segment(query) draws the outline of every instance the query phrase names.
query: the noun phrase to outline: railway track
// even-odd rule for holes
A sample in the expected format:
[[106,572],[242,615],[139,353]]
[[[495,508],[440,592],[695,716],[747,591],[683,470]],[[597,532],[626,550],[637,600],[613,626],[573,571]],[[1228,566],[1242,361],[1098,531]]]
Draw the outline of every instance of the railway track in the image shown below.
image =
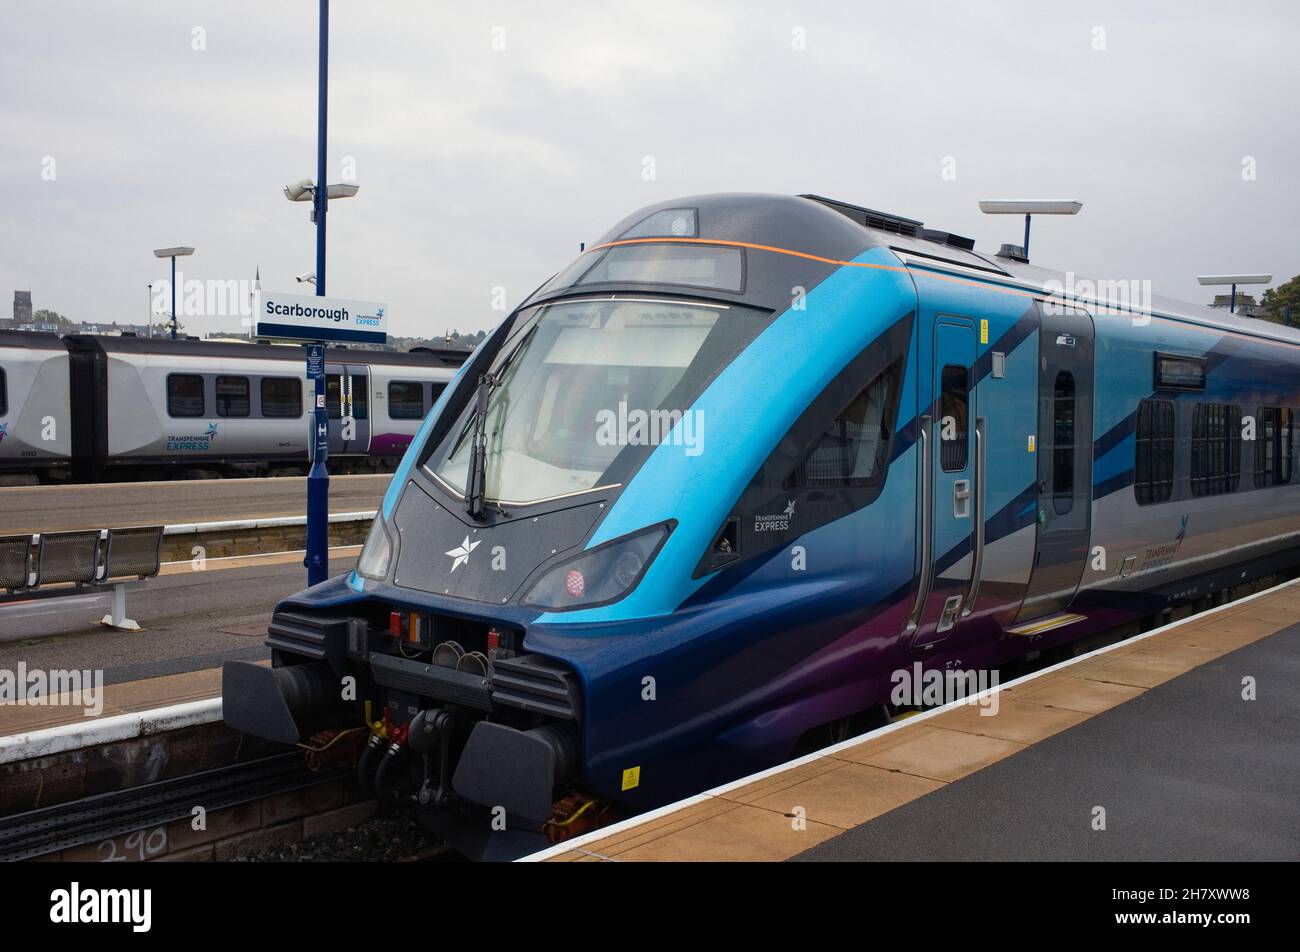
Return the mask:
[[70,848],[103,841],[122,834],[152,830],[172,821],[191,818],[197,805],[209,813],[334,781],[353,773],[345,764],[314,771],[307,769],[301,752],[290,752],[80,799],[74,801],[0,818],[0,861],[18,861],[31,859]]

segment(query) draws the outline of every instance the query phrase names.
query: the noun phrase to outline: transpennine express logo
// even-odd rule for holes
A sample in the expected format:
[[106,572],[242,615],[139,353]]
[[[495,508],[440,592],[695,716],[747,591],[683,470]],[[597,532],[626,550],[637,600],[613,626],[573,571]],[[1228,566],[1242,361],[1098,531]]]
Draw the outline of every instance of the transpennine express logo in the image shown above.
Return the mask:
[[0,423],[0,444],[2,444],[7,434],[7,423]]
[[204,452],[212,449],[212,444],[218,436],[218,423],[207,423],[207,431],[201,434],[194,434],[166,435],[166,452]]

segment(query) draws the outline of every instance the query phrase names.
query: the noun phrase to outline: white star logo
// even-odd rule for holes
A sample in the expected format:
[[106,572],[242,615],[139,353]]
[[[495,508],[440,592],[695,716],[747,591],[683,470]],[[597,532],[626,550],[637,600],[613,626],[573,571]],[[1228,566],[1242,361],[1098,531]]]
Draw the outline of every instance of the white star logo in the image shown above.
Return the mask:
[[462,564],[467,564],[470,555],[475,548],[480,544],[481,540],[475,541],[471,543],[467,535],[462,543],[454,549],[447,552],[444,554],[453,558],[453,564],[451,570],[452,573]]

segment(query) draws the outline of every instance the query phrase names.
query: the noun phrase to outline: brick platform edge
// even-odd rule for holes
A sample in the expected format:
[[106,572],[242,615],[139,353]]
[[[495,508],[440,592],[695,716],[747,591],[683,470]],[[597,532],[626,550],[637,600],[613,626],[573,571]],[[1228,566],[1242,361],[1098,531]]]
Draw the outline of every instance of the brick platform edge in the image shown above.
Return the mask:
[[[289,525],[241,529],[229,529],[164,536],[162,551],[162,562],[189,561],[196,557],[195,548],[202,546],[205,557],[210,559],[304,550],[306,545],[306,525]],[[333,547],[363,544],[370,528],[371,519],[342,522],[332,522],[329,527],[329,545]]]
[[[244,804],[208,811],[201,829],[194,829],[194,818],[183,818],[37,857],[30,861],[101,861],[232,860],[279,844],[302,841],[330,831],[345,829],[374,815],[376,803],[361,793],[354,776],[346,775],[314,786],[278,794]],[[274,754],[286,748],[234,732],[218,721],[0,765],[0,816],[56,805],[101,793],[125,789]]]
[[345,777],[323,784],[207,813],[202,829],[195,829],[193,819],[181,819],[36,858],[32,862],[103,862],[107,861],[192,862],[236,860],[272,847],[301,842],[322,834],[348,828],[375,816],[377,802],[363,798],[353,777]]

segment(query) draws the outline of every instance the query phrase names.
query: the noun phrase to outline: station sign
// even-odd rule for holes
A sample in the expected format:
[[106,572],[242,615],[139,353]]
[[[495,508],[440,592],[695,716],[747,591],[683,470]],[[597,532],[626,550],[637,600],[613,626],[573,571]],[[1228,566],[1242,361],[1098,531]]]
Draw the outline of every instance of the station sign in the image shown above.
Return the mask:
[[385,304],[322,296],[289,294],[270,291],[258,291],[256,295],[256,334],[260,337],[302,340],[382,344],[386,342],[387,308]]

